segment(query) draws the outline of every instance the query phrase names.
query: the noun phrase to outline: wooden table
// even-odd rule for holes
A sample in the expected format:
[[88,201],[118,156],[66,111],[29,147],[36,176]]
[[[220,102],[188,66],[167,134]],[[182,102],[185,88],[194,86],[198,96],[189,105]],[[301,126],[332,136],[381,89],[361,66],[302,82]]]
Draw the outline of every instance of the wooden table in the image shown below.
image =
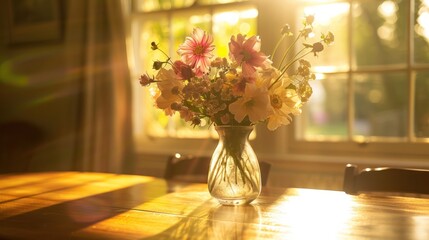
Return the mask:
[[154,177],[100,173],[74,172],[51,172],[47,173],[14,174],[0,175],[0,239],[224,239],[390,239],[429,239],[429,198],[373,196],[365,195],[351,196],[339,191],[304,189],[263,188],[262,194],[253,204],[244,206],[220,206],[208,193],[206,184],[189,184],[167,181]]

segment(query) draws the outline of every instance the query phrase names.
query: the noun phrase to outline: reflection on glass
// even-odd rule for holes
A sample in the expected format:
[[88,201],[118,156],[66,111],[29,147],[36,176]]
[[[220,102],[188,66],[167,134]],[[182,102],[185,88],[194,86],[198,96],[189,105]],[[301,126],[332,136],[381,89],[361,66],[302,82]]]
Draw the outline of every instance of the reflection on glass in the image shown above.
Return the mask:
[[349,3],[343,2],[337,3],[311,5],[304,7],[304,15],[314,15],[315,17],[314,28],[319,32],[315,32],[313,39],[309,39],[309,42],[314,42],[320,40],[321,33],[326,33],[330,30],[335,36],[335,40],[334,47],[324,49],[323,54],[314,58],[310,56],[308,58],[311,62],[316,72],[326,71],[330,72],[335,71],[346,71],[349,69],[348,56],[349,51],[348,40],[348,25]]
[[415,8],[414,39],[414,59],[416,63],[429,63],[429,0],[417,0],[415,4],[416,10]]
[[313,94],[307,106],[306,119],[306,124],[305,139],[312,139],[324,136],[334,136],[344,138],[347,136],[347,76],[342,74],[339,75],[327,75],[324,79],[311,82],[311,86],[313,87]]
[[417,73],[416,77],[415,98],[415,136],[421,138],[429,138],[429,71],[424,71],[426,72],[421,72]]
[[357,74],[353,75],[355,90],[354,98],[355,110],[354,135],[390,137],[405,137],[407,133],[408,95],[408,81],[405,73],[400,72],[396,73],[391,73]]
[[354,35],[353,41],[354,57],[354,67],[393,64],[405,64],[407,57],[407,42],[406,38],[407,34],[407,13],[408,1],[392,0],[359,0],[353,6],[353,32],[358,33]]

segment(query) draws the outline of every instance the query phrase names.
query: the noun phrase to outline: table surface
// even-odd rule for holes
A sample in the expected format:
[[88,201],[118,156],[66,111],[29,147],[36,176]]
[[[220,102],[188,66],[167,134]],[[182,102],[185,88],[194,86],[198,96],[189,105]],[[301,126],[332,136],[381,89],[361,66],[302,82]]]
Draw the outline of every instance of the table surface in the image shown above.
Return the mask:
[[261,196],[250,205],[238,206],[221,206],[208,193],[206,184],[193,184],[167,181],[159,178],[144,176],[81,172],[49,172],[45,173],[10,174],[0,176],[0,239],[150,239],[307,239],[429,239],[429,198],[370,195],[351,196],[339,191],[285,188],[263,188]]

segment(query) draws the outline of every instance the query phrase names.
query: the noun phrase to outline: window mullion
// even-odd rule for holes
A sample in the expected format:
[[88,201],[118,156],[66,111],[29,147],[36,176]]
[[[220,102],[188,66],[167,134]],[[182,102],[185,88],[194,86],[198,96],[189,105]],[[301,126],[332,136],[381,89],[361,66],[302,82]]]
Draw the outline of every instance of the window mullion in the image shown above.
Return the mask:
[[348,119],[348,139],[349,141],[353,141],[354,124],[354,116],[355,110],[354,105],[354,85],[352,73],[352,67],[354,54],[353,47],[353,0],[349,1],[348,30],[348,52],[349,50],[348,57],[349,66],[348,71],[348,91],[349,91],[347,95],[348,97],[347,101],[348,105],[348,115],[347,113]]
[[413,58],[414,60],[414,39],[413,41],[414,29],[413,25],[414,21],[414,11],[415,7],[414,4],[414,0],[410,0],[408,6],[409,7],[408,12],[409,15],[407,19],[407,42],[408,40],[407,49],[408,52],[407,57],[407,72],[409,83],[409,99],[408,104],[409,102],[408,109],[408,122],[407,127],[408,138],[407,138],[409,142],[415,142],[415,130],[414,132],[415,124],[414,118],[415,114],[415,81],[416,75],[413,69],[414,63]]

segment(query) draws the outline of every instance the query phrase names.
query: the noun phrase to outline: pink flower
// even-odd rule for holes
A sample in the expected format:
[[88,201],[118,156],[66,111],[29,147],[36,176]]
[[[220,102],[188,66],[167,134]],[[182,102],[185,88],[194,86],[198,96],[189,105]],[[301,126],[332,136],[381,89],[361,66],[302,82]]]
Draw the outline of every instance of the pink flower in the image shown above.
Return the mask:
[[173,65],[173,67],[174,71],[179,78],[183,80],[187,79],[188,80],[193,77],[195,76],[195,75],[190,66],[186,64],[181,61],[175,61]]
[[269,95],[267,89],[263,87],[256,86],[256,84],[247,84],[245,91],[243,96],[236,101],[229,105],[229,111],[234,115],[234,119],[240,124],[247,115],[251,123],[256,123],[265,120],[272,112]]
[[253,76],[256,71],[256,67],[261,67],[270,62],[265,54],[263,54],[260,50],[261,43],[260,38],[256,36],[253,36],[247,40],[244,35],[238,34],[237,37],[232,36],[229,44],[230,58],[235,61],[242,66],[242,72],[245,77]]
[[201,29],[197,28],[194,28],[193,33],[190,37],[187,37],[184,43],[180,46],[178,50],[178,54],[181,55],[181,60],[186,64],[190,65],[193,69],[196,75],[197,76],[201,76],[206,72],[207,72],[210,66],[210,60],[213,56],[212,52],[214,49],[213,41],[213,37]]

